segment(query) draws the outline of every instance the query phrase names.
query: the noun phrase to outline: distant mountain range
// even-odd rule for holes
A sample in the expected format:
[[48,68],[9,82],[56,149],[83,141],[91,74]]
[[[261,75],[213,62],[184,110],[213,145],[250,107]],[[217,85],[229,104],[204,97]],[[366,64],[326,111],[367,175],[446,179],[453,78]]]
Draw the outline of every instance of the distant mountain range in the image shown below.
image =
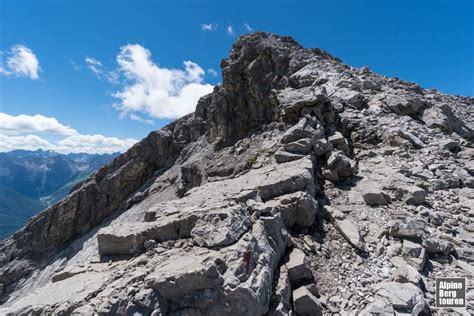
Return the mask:
[[103,165],[115,158],[120,153],[108,154],[88,154],[84,153],[74,154],[62,154],[51,151],[36,150],[38,151],[17,150],[5,153],[0,153],[0,239],[4,238],[20,228],[33,216],[46,207],[53,204],[66,196],[74,185],[83,180]]

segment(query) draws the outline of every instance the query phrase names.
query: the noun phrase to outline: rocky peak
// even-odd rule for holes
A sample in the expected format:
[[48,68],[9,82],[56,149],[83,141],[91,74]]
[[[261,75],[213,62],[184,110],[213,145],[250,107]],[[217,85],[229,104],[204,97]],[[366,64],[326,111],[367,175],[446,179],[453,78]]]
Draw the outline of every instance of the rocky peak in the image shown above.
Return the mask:
[[[151,134],[78,186],[62,201],[42,212],[11,238],[0,242],[0,313],[26,314],[181,315],[320,315],[327,313],[395,314],[400,313],[427,314],[434,309],[434,277],[448,275],[473,276],[472,230],[474,171],[472,164],[474,99],[468,97],[448,96],[399,79],[380,76],[365,68],[353,68],[319,49],[304,49],[291,38],[264,33],[257,33],[239,37],[228,58],[222,61],[223,83],[199,101],[196,111]],[[467,304],[466,313],[474,312],[474,306]]]

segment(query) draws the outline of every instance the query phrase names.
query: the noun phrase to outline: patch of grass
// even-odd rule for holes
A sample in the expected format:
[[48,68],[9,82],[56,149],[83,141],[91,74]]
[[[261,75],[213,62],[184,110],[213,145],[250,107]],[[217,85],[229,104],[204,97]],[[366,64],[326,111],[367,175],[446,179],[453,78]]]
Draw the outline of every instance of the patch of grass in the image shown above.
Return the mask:
[[249,169],[250,168],[254,165],[255,165],[258,160],[258,158],[265,154],[265,151],[263,150],[259,150],[254,156],[248,159],[247,158],[246,165]]

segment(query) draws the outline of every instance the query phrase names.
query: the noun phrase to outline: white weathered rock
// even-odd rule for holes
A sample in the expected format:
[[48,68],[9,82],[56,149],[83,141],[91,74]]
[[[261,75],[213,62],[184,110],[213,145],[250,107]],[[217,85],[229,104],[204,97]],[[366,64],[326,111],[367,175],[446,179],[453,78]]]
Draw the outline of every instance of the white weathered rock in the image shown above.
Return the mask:
[[412,257],[417,257],[420,255],[423,248],[420,244],[413,242],[409,240],[404,240],[403,243],[403,247],[402,247],[404,254],[405,254]]
[[221,264],[215,256],[209,255],[194,256],[189,254],[182,257],[178,260],[171,260],[156,268],[157,272],[148,275],[145,279],[145,286],[159,291],[160,295],[167,299],[176,299],[199,290],[219,288],[223,285],[224,281],[220,265]]
[[323,176],[327,179],[331,181],[338,181],[351,176],[356,172],[355,162],[342,153],[333,151],[327,161],[327,163],[323,171]]
[[331,151],[332,150],[332,146],[327,140],[323,138],[324,139],[315,140],[313,143],[313,150],[314,154],[318,157],[325,155]]
[[313,124],[307,117],[303,117],[298,123],[287,130],[284,134],[282,138],[282,143],[286,144],[297,141],[304,138],[315,139],[319,139],[324,135],[324,131],[319,128],[315,129]]
[[332,147],[343,151],[348,149],[349,147],[348,143],[346,139],[341,133],[337,131],[332,135],[328,137],[328,140],[332,146]]
[[313,278],[312,272],[309,268],[306,256],[301,250],[297,248],[293,248],[289,256],[289,261],[285,264],[288,272],[289,278],[292,284],[298,284],[305,281],[311,281]]
[[443,254],[447,255],[453,250],[453,246],[450,242],[441,240],[438,238],[434,237],[431,237],[424,239],[422,244],[428,254]]
[[71,313],[72,316],[81,316],[90,315],[94,315],[95,311],[94,308],[90,305],[85,305],[78,308],[74,309]]
[[272,295],[269,313],[267,314],[276,316],[277,315],[288,315],[291,310],[291,290],[290,281],[288,276],[288,272],[285,266],[281,266],[279,276],[276,282],[274,294]]
[[412,98],[408,98],[398,95],[391,95],[386,97],[385,101],[388,107],[395,113],[399,115],[414,115],[419,113],[424,107],[420,100]]
[[404,265],[399,267],[393,272],[393,279],[395,282],[404,283],[410,282],[416,285],[418,285],[420,281],[421,277],[417,269],[407,264]]
[[416,305],[420,303],[420,302],[424,303],[424,297],[423,293],[420,288],[411,283],[383,282],[375,286],[376,291],[375,296],[376,300],[383,302],[387,305],[392,306],[395,311],[399,310],[402,311],[412,311]]
[[[199,101],[195,112],[155,132],[73,189],[70,195],[35,218],[13,237],[0,243],[0,314],[68,315],[74,311],[104,315],[266,315],[303,314],[309,305],[320,311],[315,287],[308,285],[315,271],[325,312],[354,314],[367,307],[362,313],[429,313],[427,304],[432,304],[434,276],[472,273],[472,189],[474,185],[472,154],[474,105],[472,98],[444,95],[395,78],[382,77],[365,68],[351,68],[320,49],[305,50],[290,38],[257,33],[240,37],[229,58],[223,61],[223,83]],[[380,256],[356,256],[318,214],[317,202],[336,207],[330,218],[352,222],[343,229],[346,239],[355,244],[362,242],[361,234],[369,231],[367,248]],[[282,263],[289,247],[302,249],[307,256],[291,267],[297,281],[290,282]],[[416,272],[424,268],[429,251],[433,269],[420,281]],[[368,188],[381,190],[366,200],[360,195]],[[373,292],[373,285],[392,276],[397,282],[385,283]],[[414,283],[427,286],[426,301],[419,298],[423,295]],[[410,247],[406,240],[423,242],[423,249]],[[447,263],[454,245],[457,265]],[[290,310],[290,285],[293,286],[294,311]],[[383,193],[391,196],[391,203],[386,203]],[[384,207],[370,208],[365,205],[374,203]],[[84,271],[74,275],[76,267]]]
[[251,226],[251,221],[247,209],[242,207],[232,207],[229,212],[216,212],[205,214],[197,220],[190,233],[191,236],[196,244],[202,247],[209,247],[226,246],[231,244],[238,240]]
[[267,201],[263,206],[264,210],[269,210],[275,213],[277,212],[281,214],[286,227],[290,228],[296,225],[302,227],[310,227],[314,222],[317,214],[319,210],[318,203],[311,195],[305,192],[297,192],[294,193],[283,195],[275,199]]
[[305,156],[304,155],[298,154],[293,153],[282,150],[278,150],[275,154],[274,156],[277,163],[285,163],[301,159]]
[[402,187],[403,196],[403,200],[408,204],[417,205],[422,204],[424,203],[426,199],[426,195],[427,195],[425,190],[417,186],[408,186],[403,188]]
[[373,206],[380,205],[386,205],[390,203],[390,196],[382,190],[373,188],[367,188],[362,192],[362,196],[366,204],[369,205]]
[[355,248],[360,251],[367,252],[367,249],[363,238],[361,234],[357,225],[348,219],[343,220],[336,220],[333,222],[336,228],[347,241]]
[[309,153],[312,147],[312,144],[311,139],[307,138],[303,138],[296,141],[285,144],[284,149],[289,152],[291,153],[305,155]]
[[400,220],[393,220],[388,223],[389,234],[394,237],[409,238],[418,238],[423,236],[424,232],[425,225],[422,221],[411,220],[407,222]]
[[318,300],[305,286],[302,286],[297,289],[293,291],[293,302],[294,308],[298,315],[307,316],[323,316],[321,304]]

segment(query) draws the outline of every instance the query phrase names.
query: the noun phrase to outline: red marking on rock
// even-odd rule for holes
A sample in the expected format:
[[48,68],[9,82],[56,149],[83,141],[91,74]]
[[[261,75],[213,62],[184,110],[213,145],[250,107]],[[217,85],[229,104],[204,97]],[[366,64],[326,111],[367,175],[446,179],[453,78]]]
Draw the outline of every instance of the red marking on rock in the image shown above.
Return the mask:
[[244,268],[247,274],[249,272],[250,262],[251,257],[252,253],[252,251],[250,245],[249,245],[246,250],[244,254],[243,262],[244,266]]

